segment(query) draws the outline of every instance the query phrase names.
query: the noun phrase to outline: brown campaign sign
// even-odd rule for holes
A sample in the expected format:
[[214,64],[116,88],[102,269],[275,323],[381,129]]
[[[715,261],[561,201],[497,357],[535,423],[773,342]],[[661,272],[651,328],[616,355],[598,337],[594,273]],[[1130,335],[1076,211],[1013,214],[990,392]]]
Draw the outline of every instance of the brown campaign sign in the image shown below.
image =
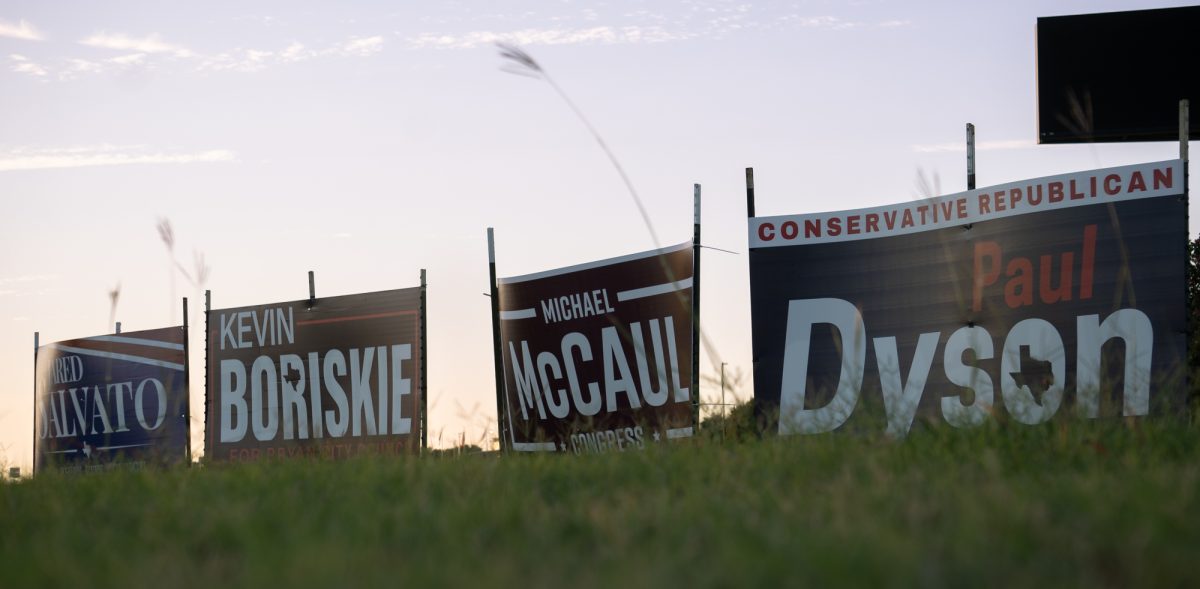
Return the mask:
[[498,284],[506,410],[512,448],[519,451],[558,451],[579,453],[642,448],[647,444],[692,435],[694,425],[691,390],[692,330],[691,307],[693,267],[692,244],[687,244],[523,276],[499,279]]
[[413,452],[420,447],[421,337],[421,288],[405,289],[299,301],[209,311],[208,316],[208,387],[206,438],[207,455],[213,460],[246,460],[303,456],[341,458],[362,454]]
[[1083,419],[1177,415],[1186,405],[1187,388],[1182,380],[1186,347],[1185,283],[1187,230],[1184,167],[1177,159],[1026,180],[961,193],[867,209],[749,219],[749,230],[756,411],[781,434],[816,434],[835,430],[880,431],[899,437],[932,421],[966,429],[997,420],[1032,425],[1075,416]]

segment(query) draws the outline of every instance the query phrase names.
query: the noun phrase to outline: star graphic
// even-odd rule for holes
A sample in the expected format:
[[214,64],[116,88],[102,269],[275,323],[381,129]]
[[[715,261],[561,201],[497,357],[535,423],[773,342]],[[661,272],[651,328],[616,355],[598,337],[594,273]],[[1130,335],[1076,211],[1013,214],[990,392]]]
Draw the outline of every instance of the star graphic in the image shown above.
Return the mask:
[[82,451],[86,457],[90,458],[93,450],[91,445],[90,445],[85,441],[83,444]]
[[655,431],[653,434],[653,438],[655,442],[659,442],[660,440],[660,436],[659,432]]

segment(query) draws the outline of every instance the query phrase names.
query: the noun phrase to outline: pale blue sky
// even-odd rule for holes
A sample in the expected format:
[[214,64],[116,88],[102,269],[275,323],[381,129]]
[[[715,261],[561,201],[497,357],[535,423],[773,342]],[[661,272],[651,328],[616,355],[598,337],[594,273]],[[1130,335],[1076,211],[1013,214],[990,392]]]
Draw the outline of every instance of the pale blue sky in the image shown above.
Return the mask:
[[[156,220],[170,218],[178,240],[176,257],[190,269],[193,251],[204,252],[216,307],[305,298],[307,270],[316,270],[319,296],[417,285],[419,268],[429,269],[431,442],[477,441],[494,419],[485,227],[496,227],[500,275],[515,275],[648,249],[653,246],[621,181],[584,128],[544,82],[502,73],[493,40],[515,41],[540,60],[609,141],[642,195],[663,244],[678,243],[691,236],[692,183],[704,185],[704,242],[742,254],[704,253],[703,325],[720,353],[701,362],[705,374],[715,374],[720,361],[749,373],[750,341],[743,176],[746,165],[756,167],[759,214],[799,213],[885,204],[915,198],[918,169],[938,177],[944,193],[965,189],[964,123],[978,125],[980,186],[1035,176],[1177,157],[1176,143],[1036,147],[1034,39],[1035,17],[1176,5],[1185,3],[1114,1],[1006,2],[720,2],[428,2],[396,6],[359,2],[0,2],[0,195],[5,205],[0,243],[0,459],[29,468],[32,442],[32,332],[41,331],[44,342],[107,333],[109,288],[122,285],[117,317],[128,331],[180,321]],[[193,415],[203,416],[201,329],[193,330]],[[175,294],[203,298],[179,276]],[[706,401],[719,397],[719,386],[703,386]],[[198,448],[202,425],[197,417],[193,433]]]

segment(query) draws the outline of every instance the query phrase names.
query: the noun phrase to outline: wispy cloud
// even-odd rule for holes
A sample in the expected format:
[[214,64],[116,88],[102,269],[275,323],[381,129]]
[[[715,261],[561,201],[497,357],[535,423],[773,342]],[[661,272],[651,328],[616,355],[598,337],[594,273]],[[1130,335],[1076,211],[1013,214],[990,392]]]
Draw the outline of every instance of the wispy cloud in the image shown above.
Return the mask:
[[100,75],[137,69],[142,70],[176,71],[180,68],[202,72],[232,71],[237,72],[256,72],[270,67],[326,58],[365,58],[379,53],[384,50],[385,39],[382,35],[350,37],[346,40],[311,48],[297,41],[278,49],[239,48],[216,54],[201,53],[180,45],[166,42],[158,33],[139,38],[121,34],[98,33],[78,41],[84,46],[126,52],[112,57],[73,57],[59,58],[49,62],[36,63],[24,55],[9,54],[9,67],[11,71],[43,80],[70,81],[86,75]]
[[364,38],[354,38],[341,45],[336,52],[342,55],[349,56],[368,56],[377,53],[383,49],[383,36],[373,36]]
[[[692,3],[691,10],[681,16],[664,14],[644,9],[603,16],[596,9],[586,9],[574,17],[543,17],[540,25],[506,29],[482,28],[465,32],[428,32],[405,36],[406,46],[415,49],[468,49],[488,46],[500,42],[521,46],[544,45],[659,43],[700,39],[720,39],[732,34],[753,31],[804,29],[838,30],[892,28],[910,25],[908,20],[870,21],[854,21],[831,15],[779,14],[765,14],[746,3],[723,3],[712,5]],[[520,18],[508,18],[499,20],[528,22],[528,14]]]
[[167,152],[149,152],[143,149],[105,146],[46,149],[20,149],[0,153],[0,172],[11,171],[52,169],[143,164],[178,164],[224,162],[236,161],[236,154],[228,150],[211,150],[189,153]]
[[297,42],[292,42],[289,46],[280,52],[280,58],[286,62],[291,62],[300,61],[308,58],[310,52],[306,50],[304,44]]
[[12,53],[9,57],[12,71],[36,77],[45,77],[49,73],[45,67],[33,62],[28,58],[22,55]]
[[0,19],[0,37],[6,37],[24,40],[39,41],[44,40],[45,36],[30,23],[24,20],[21,20],[14,24]]
[[383,36],[353,37],[345,41],[315,48],[311,48],[299,42],[293,42],[281,50],[240,49],[202,58],[199,68],[202,71],[221,71],[254,72],[278,65],[302,62],[321,58],[342,57],[368,57],[383,51],[384,39]]
[[37,283],[52,281],[57,279],[59,275],[53,274],[33,274],[29,275],[21,275],[5,277],[0,277],[0,297],[13,296],[22,296],[42,291],[33,286]]
[[140,65],[146,62],[147,54],[143,53],[134,53],[130,54],[111,58],[107,61],[114,64],[127,66]]
[[9,55],[11,71],[31,76],[41,80],[55,79],[62,81],[72,80],[84,75],[94,75],[114,71],[120,71],[147,66],[147,55],[143,53],[134,53],[100,60],[77,58],[62,58],[51,64],[35,63],[26,56],[15,54]]
[[79,41],[83,45],[94,47],[151,54],[170,54],[180,57],[190,57],[194,55],[192,51],[184,47],[166,42],[156,33],[140,38],[118,33],[99,32]]
[[31,275],[21,275],[6,277],[0,277],[0,286],[4,286],[27,283],[47,281],[57,279],[59,275],[53,274],[33,274]]
[[683,40],[696,35],[682,31],[672,31],[660,26],[641,26],[631,25],[622,27],[602,26],[579,28],[556,27],[546,28],[530,28],[506,32],[490,31],[475,31],[459,34],[424,33],[407,39],[408,47],[416,48],[468,49],[483,46],[490,46],[499,41],[522,46],[539,45],[565,45],[599,43],[607,44],[630,43],[648,43]]
[[[976,151],[989,151],[1026,149],[1036,147],[1036,143],[1031,140],[1021,140],[1005,140],[976,142]],[[933,144],[918,144],[912,146],[913,151],[920,153],[931,153],[966,152],[965,142],[946,142]]]
[[775,27],[784,26],[793,26],[801,28],[838,30],[863,29],[892,28],[905,27],[911,25],[911,21],[898,19],[883,21],[863,21],[847,20],[833,15],[808,16],[797,14],[789,14],[778,19],[771,25]]
[[[231,51],[204,58],[198,66],[199,71],[220,71],[253,72],[262,70],[276,62],[284,59],[277,52],[248,49],[237,49]],[[304,58],[298,57],[291,61],[298,61]]]

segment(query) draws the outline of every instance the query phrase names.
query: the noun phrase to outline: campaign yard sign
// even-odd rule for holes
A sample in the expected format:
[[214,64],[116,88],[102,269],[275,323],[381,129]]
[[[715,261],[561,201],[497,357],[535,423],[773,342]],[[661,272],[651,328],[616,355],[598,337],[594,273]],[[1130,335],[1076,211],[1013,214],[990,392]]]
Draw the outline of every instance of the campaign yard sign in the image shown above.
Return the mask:
[[187,356],[184,327],[171,327],[63,341],[41,346],[36,354],[34,452],[35,469],[85,470],[104,469],[120,465],[136,467],[149,463],[160,464],[184,462],[188,457],[188,386],[185,368]]
[[421,342],[421,287],[208,311],[208,384],[210,388],[206,413],[206,455],[217,461],[236,461],[298,457],[343,458],[363,454],[393,454],[418,451],[420,446]]
[[500,279],[498,285],[504,381],[504,404],[513,450],[588,453],[632,449],[674,438],[692,436],[694,424],[691,392],[693,255],[690,243],[523,276]]
[[749,231],[756,409],[783,434],[813,434],[839,429],[878,430],[905,436],[917,417],[968,428],[996,418],[1035,425],[1069,412],[1087,418],[1165,414],[1184,406],[1186,219],[1184,167],[1180,161],[1162,161],[1028,180],[941,197],[867,209],[814,214],[750,218]]

